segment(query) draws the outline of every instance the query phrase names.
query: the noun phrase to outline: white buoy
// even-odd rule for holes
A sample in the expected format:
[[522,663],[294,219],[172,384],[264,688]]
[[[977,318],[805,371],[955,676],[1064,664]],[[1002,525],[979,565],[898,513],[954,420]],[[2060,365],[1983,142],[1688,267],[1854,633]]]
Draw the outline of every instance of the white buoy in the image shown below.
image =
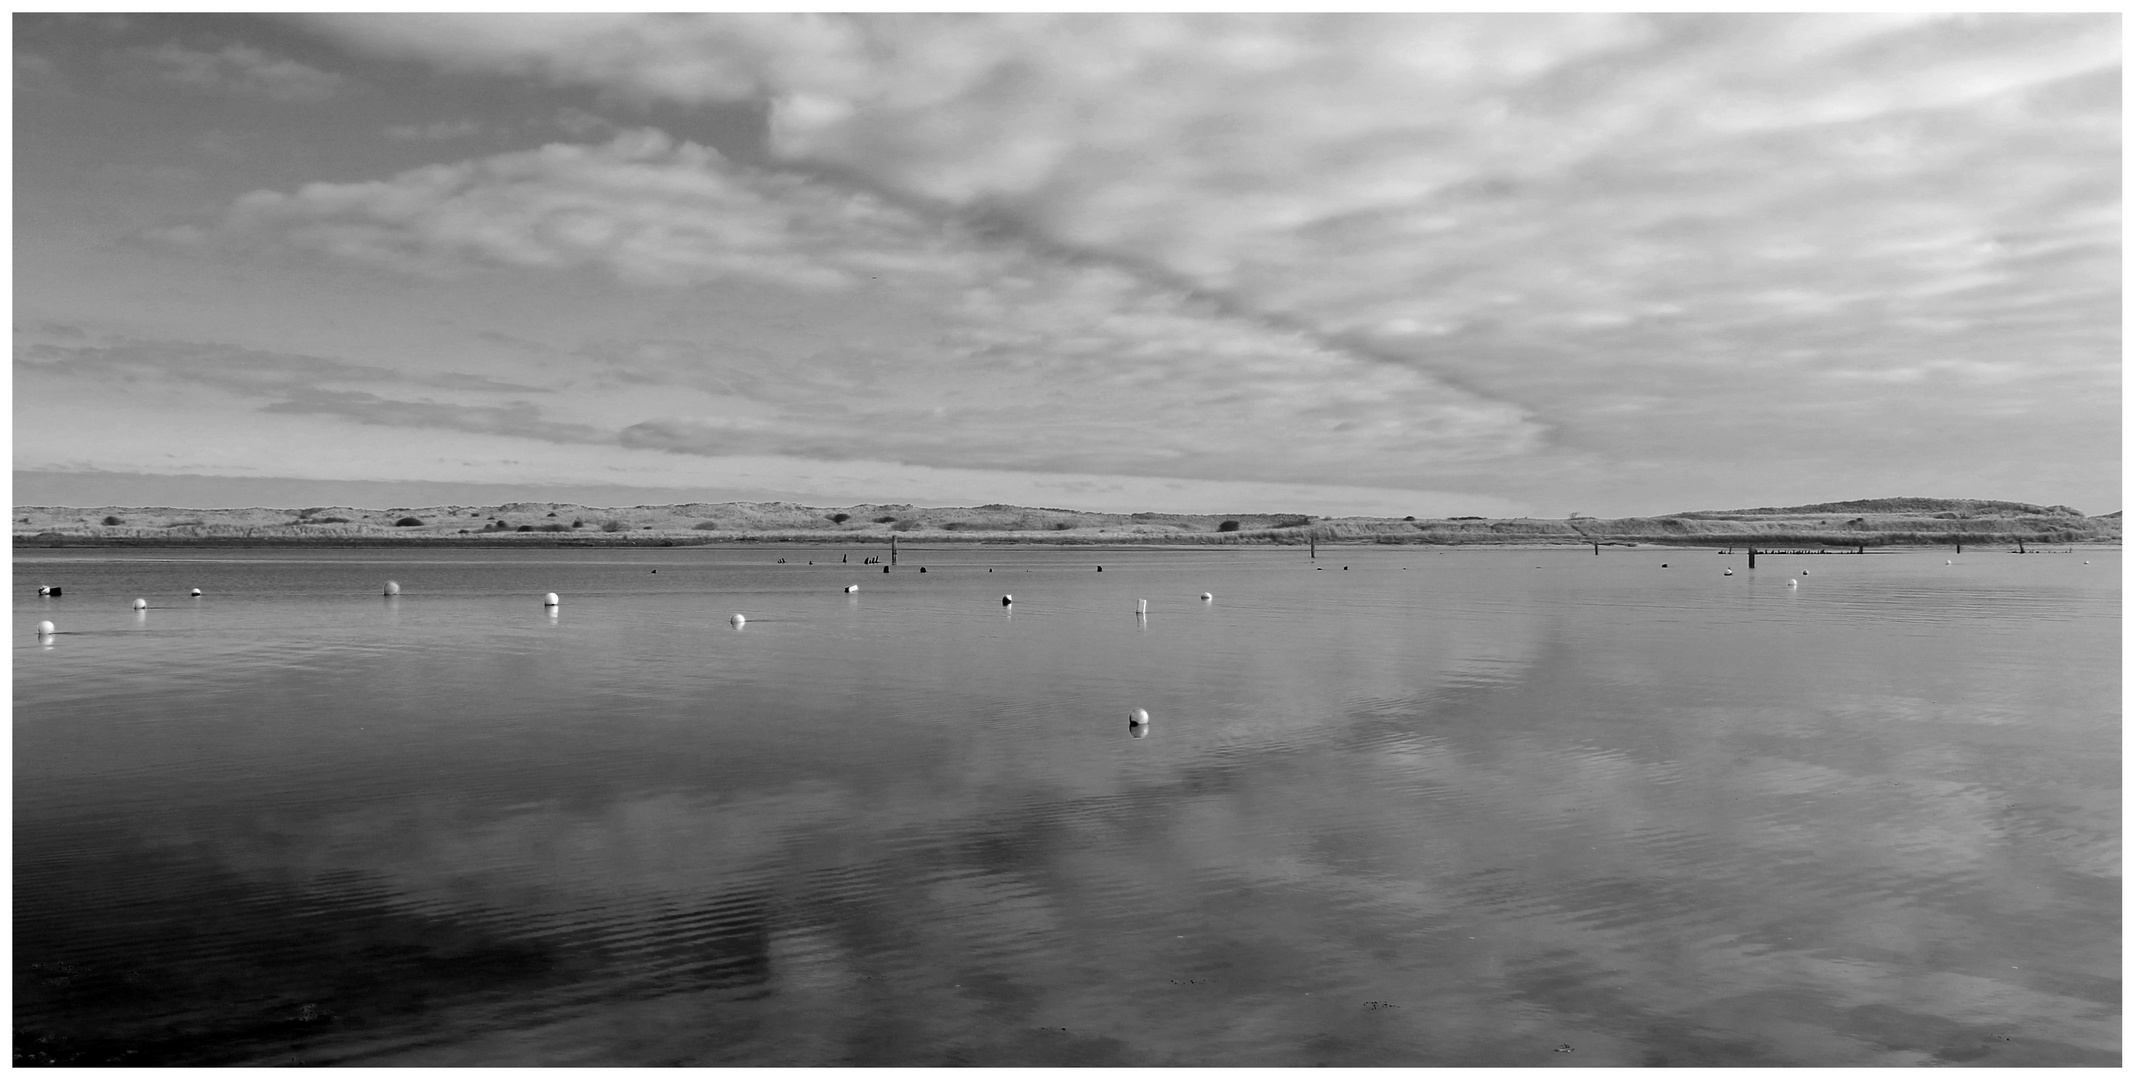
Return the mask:
[[38,595],[42,596],[46,596],[50,595],[51,590],[50,586],[40,586],[38,589]]
[[843,591],[846,593],[857,593],[857,584],[850,584],[845,586]]
[[1004,594],[1001,599],[1001,604],[1004,606],[1010,606],[1013,602],[1013,597],[1009,594]]
[[1204,601],[1212,601],[1213,598],[1211,593],[1204,591],[1199,597]]
[[383,595],[391,596],[400,594],[400,586],[398,582],[389,580],[384,586]]
[[2083,563],[2085,565],[2090,565],[2090,561],[2088,560],[2084,560]]
[[143,598],[136,598],[130,606],[135,610],[145,610],[148,606],[147,601]]
[[738,629],[744,625],[747,620],[742,614],[736,613],[729,620],[731,624]]
[[189,595],[193,597],[198,597],[202,595],[202,589],[194,588],[190,590]]
[[1137,599],[1137,612],[1141,614],[1147,614],[1148,606],[1146,599]]
[[1953,565],[1953,561],[1945,559],[1945,566]]
[[56,626],[50,621],[40,621],[37,625],[36,631],[39,636],[50,636],[56,633]]
[[1150,721],[1149,715],[1145,709],[1137,708],[1129,711],[1128,720],[1130,727],[1136,727],[1148,725]]
[[1731,568],[1727,568],[1723,570],[1723,576],[1733,576],[1734,572]]
[[560,607],[560,597],[555,593],[551,592],[544,595],[544,607]]
[[1787,584],[1789,588],[1797,588],[1799,584],[1798,579],[1790,578]]

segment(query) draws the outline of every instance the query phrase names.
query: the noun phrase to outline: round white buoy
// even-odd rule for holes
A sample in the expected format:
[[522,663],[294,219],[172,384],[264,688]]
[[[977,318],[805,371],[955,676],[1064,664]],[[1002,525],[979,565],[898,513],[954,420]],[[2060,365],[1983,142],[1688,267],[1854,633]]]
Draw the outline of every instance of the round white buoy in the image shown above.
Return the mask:
[[1799,584],[1799,580],[1790,578],[1787,584],[1789,588],[1797,588]]
[[1723,570],[1723,576],[1733,576],[1734,572],[1731,568],[1727,568]]
[[739,628],[743,626],[747,620],[742,614],[737,613],[732,615],[729,621],[734,627]]
[[1146,599],[1137,599],[1137,613],[1146,614],[1148,609],[1148,605]]
[[1001,599],[1001,604],[1004,606],[1010,606],[1013,602],[1013,597],[1009,594],[1004,594]]
[[544,607],[560,607],[560,597],[555,593],[551,592],[544,595]]
[[135,610],[145,610],[148,606],[147,601],[143,598],[136,598],[130,606]]
[[1953,561],[1945,559],[1945,566],[1953,565]]
[[1150,723],[1149,715],[1145,709],[1136,708],[1129,711],[1128,720],[1130,727],[1146,726]]
[[39,636],[50,636],[56,633],[56,626],[50,621],[40,621],[37,625],[36,629]]
[[51,586],[40,586],[38,589],[38,595],[43,596],[49,596],[51,591]]
[[384,587],[383,594],[389,596],[400,594],[400,586],[398,582],[389,580]]
[[2083,563],[2085,565],[2090,565],[2090,561],[2088,560],[2084,560]]
[[198,597],[202,595],[202,589],[194,588],[190,590],[189,595],[193,597]]
[[850,584],[845,586],[843,591],[846,593],[857,593],[857,584]]
[[1212,601],[1213,598],[1211,593],[1204,591],[1199,597],[1204,601]]

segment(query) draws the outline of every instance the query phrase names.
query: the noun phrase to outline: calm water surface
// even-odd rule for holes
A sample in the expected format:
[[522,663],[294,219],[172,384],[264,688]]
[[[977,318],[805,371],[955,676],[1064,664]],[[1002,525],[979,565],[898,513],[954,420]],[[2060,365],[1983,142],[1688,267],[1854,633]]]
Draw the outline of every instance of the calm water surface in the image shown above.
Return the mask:
[[[2114,1065],[2120,1061],[2120,553],[1759,557],[1673,551],[1303,551],[906,550],[895,574],[857,563],[871,548],[627,551],[26,551],[14,559],[14,1014],[17,1063],[933,1065]],[[1124,721],[1133,707],[1154,717],[1141,738]]]

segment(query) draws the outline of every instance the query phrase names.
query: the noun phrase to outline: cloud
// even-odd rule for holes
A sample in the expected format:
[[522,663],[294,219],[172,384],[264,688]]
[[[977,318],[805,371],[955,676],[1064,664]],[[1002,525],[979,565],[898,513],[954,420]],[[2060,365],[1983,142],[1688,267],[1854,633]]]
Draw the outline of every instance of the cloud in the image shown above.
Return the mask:
[[604,443],[614,441],[609,433],[588,425],[547,421],[538,407],[520,400],[498,405],[469,405],[389,399],[365,392],[305,388],[292,391],[284,399],[265,406],[263,412],[284,414],[337,416],[366,424],[391,427],[446,429],[478,434],[501,435],[559,443]]
[[[881,202],[774,175],[751,175],[731,168],[717,151],[649,130],[627,131],[604,145],[551,144],[534,150],[412,170],[383,181],[309,184],[292,193],[258,191],[239,198],[219,227],[219,238],[233,243],[298,248],[395,270],[447,276],[486,266],[556,269],[601,268],[637,284],[680,285],[725,278],[745,278],[816,289],[850,284],[856,270],[895,262],[894,250],[908,243],[909,220]],[[165,232],[167,239],[200,239],[205,233]]]
[[[459,69],[511,73],[645,101],[767,103],[773,154],[910,197],[982,213],[1055,246],[1154,272],[1220,298],[1234,310],[1307,328],[1350,347],[1514,392],[1548,416],[1579,416],[1589,388],[1558,373],[1605,370],[1646,382],[1687,366],[1734,365],[1749,380],[1777,375],[1752,363],[1778,345],[1816,350],[1833,379],[1790,379],[1789,392],[1836,402],[1858,394],[1863,372],[1915,364],[1935,353],[2019,349],[2040,369],[2116,379],[2118,352],[2091,330],[2118,324],[2119,20],[2104,16],[756,16],[549,16],[323,17],[314,24],[355,47]],[[1994,407],[1993,398],[1954,392],[1942,402],[1955,412]],[[1927,327],[1975,328],[1971,340]]]
[[1061,258],[1040,248],[794,174],[741,168],[712,150],[641,129],[594,147],[562,144],[409,171],[388,180],[244,195],[215,229],[164,236],[200,245],[295,248],[412,273],[450,275],[497,267],[604,270],[625,281],[671,288],[738,282],[841,295],[925,313],[939,330],[922,338],[856,336],[849,344],[794,358],[678,341],[601,342],[588,351],[602,384],[688,388],[699,393],[670,395],[667,412],[620,426],[623,446],[695,455],[788,454],[824,460],[883,459],[922,465],[1200,477],[1240,476],[1399,485],[1430,465],[1494,458],[1531,448],[1542,432],[1522,410],[1446,384],[1412,366],[1386,363],[1293,328],[1252,319],[1117,266]]
[[287,103],[308,103],[326,100],[351,88],[348,78],[284,58],[275,58],[254,47],[234,43],[212,52],[191,48],[174,41],[127,51],[126,57],[143,65],[148,73],[165,82],[183,86],[261,97]]
[[49,325],[18,330],[16,363],[19,375],[53,377],[102,386],[205,387],[239,399],[267,401],[256,411],[272,414],[336,415],[365,424],[507,435],[559,443],[613,443],[612,432],[584,425],[547,420],[539,407],[525,401],[459,403],[386,397],[366,391],[337,388],[334,384],[385,384],[404,389],[422,388],[485,395],[544,391],[538,388],[460,372],[408,372],[328,358],[202,343],[126,340],[108,344],[60,345],[36,338],[77,341],[89,336],[77,327]]
[[467,138],[482,134],[484,128],[479,122],[469,119],[439,121],[427,124],[402,124],[388,125],[382,132],[389,138],[401,141],[425,142],[430,141],[450,141]]

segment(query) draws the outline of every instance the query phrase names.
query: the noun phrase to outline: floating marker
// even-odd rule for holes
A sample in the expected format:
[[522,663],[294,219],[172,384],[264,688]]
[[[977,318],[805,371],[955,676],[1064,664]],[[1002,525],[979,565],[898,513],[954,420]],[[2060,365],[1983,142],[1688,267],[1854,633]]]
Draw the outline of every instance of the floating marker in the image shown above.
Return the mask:
[[1797,588],[1799,584],[1798,579],[1790,578],[1787,584],[1789,588]]
[[742,614],[736,613],[730,617],[729,623],[739,630],[746,622],[746,618]]
[[1952,561],[1946,559],[1945,564],[1946,566],[1953,565]]
[[1001,599],[1001,603],[1004,607],[1012,605],[1013,601],[1012,595],[1004,594]]
[[551,592],[544,595],[544,607],[554,608],[560,606],[560,597],[555,593]]
[[1143,615],[1147,613],[1148,607],[1146,599],[1137,599],[1137,612]]
[[1128,712],[1128,722],[1130,727],[1139,727],[1148,725],[1150,721],[1149,715],[1145,709],[1136,708]]
[[1727,568],[1723,570],[1723,576],[1733,576],[1734,572],[1731,568]]
[[385,583],[383,594],[389,596],[398,595],[400,592],[400,586],[398,581],[389,581]]
[[1213,598],[1211,593],[1207,592],[1203,592],[1200,596],[1200,599],[1204,601],[1212,601]]
[[50,596],[57,597],[62,595],[62,587],[58,586],[51,586],[49,594]]
[[38,595],[43,596],[51,595],[51,586],[40,586],[38,590]]
[[202,595],[202,589],[194,588],[190,590],[189,596],[198,597]]
[[40,621],[37,625],[36,631],[39,636],[53,636],[56,632],[56,626],[50,621]]
[[143,598],[136,598],[132,603],[131,607],[135,610],[145,610],[148,606],[147,601]]
[[857,592],[857,584],[850,584],[844,587],[843,591],[848,594]]
[[1661,568],[1668,568],[1669,564],[1665,563],[1661,564]]

